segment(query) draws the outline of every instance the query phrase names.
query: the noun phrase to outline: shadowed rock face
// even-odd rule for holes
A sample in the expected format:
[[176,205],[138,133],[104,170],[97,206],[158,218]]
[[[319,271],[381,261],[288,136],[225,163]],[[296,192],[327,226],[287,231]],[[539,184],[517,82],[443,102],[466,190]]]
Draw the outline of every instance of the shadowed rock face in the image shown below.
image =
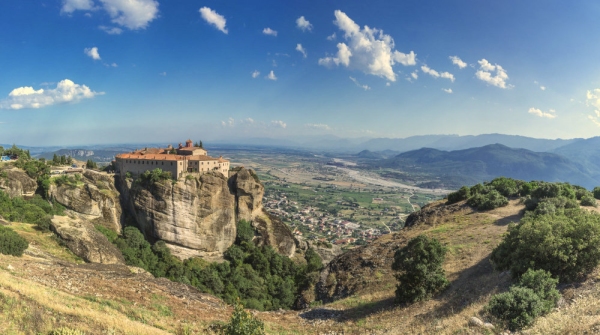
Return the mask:
[[100,224],[117,232],[121,232],[121,219],[122,211],[120,201],[119,193],[115,187],[114,176],[89,170],[85,170],[82,175],[81,181],[81,185],[73,186],[64,184],[59,186],[52,184],[49,190],[49,195],[59,203],[71,210],[83,219],[90,221],[94,224]]
[[52,220],[52,229],[64,242],[72,252],[86,261],[91,263],[114,264],[125,264],[125,261],[120,251],[101,233],[88,221],[74,217],[64,216],[54,216]]
[[[37,188],[37,182],[33,179],[28,176],[23,170],[16,168],[10,169],[4,169],[0,171],[0,189],[6,193],[11,197],[16,197],[33,196]],[[6,177],[1,176],[5,175]]]

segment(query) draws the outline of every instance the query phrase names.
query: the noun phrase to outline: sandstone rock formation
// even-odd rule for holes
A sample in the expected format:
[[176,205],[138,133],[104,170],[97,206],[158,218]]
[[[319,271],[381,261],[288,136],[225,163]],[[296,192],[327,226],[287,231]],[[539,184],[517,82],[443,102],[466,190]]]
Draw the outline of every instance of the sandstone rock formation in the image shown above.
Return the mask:
[[90,170],[84,170],[82,177],[76,185],[66,184],[59,185],[51,184],[49,191],[49,196],[58,202],[74,212],[83,219],[90,221],[94,224],[100,224],[117,232],[121,232],[121,219],[122,211],[120,201],[119,193],[115,187],[114,176]]
[[6,193],[11,197],[16,197],[33,196],[37,188],[37,183],[35,179],[30,178],[23,170],[16,168],[7,169],[0,170],[0,189]]
[[125,264],[122,254],[105,236],[94,228],[93,224],[85,220],[72,216],[54,216],[52,220],[52,229],[65,243],[71,251],[88,262],[107,264]]

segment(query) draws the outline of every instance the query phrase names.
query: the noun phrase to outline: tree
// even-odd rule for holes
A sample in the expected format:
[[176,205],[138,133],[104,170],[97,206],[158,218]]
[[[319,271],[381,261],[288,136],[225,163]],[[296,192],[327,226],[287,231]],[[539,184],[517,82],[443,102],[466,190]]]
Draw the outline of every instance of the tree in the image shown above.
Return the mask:
[[411,240],[410,240],[406,246],[396,251],[392,268],[396,272],[395,276],[398,281],[396,292],[396,300],[400,303],[408,302],[409,303],[426,300],[434,294],[439,292],[446,288],[449,284],[442,267],[446,250],[436,239],[421,235]]
[[53,156],[52,163],[53,161],[53,165],[59,165],[60,163],[60,159],[56,153]]
[[86,168],[91,169],[95,169],[97,168],[97,164],[92,160],[90,159],[88,160],[87,160],[86,164]]
[[250,313],[245,311],[243,306],[238,299],[235,308],[229,323],[225,327],[225,335],[260,335],[265,334],[264,327],[264,323],[260,319],[256,318]]

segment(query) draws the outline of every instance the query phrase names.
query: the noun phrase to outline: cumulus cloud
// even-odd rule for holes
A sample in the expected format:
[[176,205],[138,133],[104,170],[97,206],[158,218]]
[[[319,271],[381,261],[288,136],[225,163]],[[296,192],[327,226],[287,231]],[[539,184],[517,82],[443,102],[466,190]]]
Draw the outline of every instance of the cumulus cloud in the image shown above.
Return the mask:
[[110,27],[101,25],[98,28],[103,31],[110,35],[118,35],[122,33],[124,31],[120,28],[116,27]]
[[[158,16],[158,2],[155,0],[99,0],[100,6],[96,6],[94,0],[63,0],[63,5],[60,12],[70,14],[77,10],[91,11],[93,10],[102,9],[108,13],[113,23],[132,30],[142,29],[146,28],[148,24]],[[118,30],[112,30],[108,27],[105,31],[112,33],[119,34]]]
[[449,58],[452,62],[453,64],[458,66],[459,68],[460,69],[464,69],[466,66],[467,68],[467,63],[466,63],[463,61],[457,56],[450,56]]
[[555,112],[555,110],[551,109],[547,112],[543,112],[542,110],[531,107],[528,111],[528,113],[535,115],[539,117],[552,119],[556,117]]
[[405,66],[412,66],[416,65],[416,54],[412,50],[409,54],[405,54],[403,53],[398,51],[394,51],[393,57],[395,61]]
[[407,54],[394,50],[395,46],[391,36],[384,34],[382,30],[365,26],[362,28],[344,13],[340,10],[336,10],[334,23],[340,30],[344,32],[344,38],[347,43],[337,43],[338,51],[336,55],[322,58],[318,61],[320,65],[331,67],[341,65],[362,71],[365,73],[381,77],[393,82],[397,79],[393,67],[397,62],[406,66],[416,64],[416,54],[412,51]]
[[306,51],[301,44],[297,44],[296,49],[298,52],[302,53],[304,58],[308,57],[307,56],[307,52]]
[[272,127],[281,128],[285,129],[287,126],[288,125],[284,122],[280,120],[272,120],[270,124]]
[[13,89],[9,94],[7,98],[0,101],[0,109],[8,109],[17,110],[27,108],[40,108],[57,104],[73,102],[77,102],[84,99],[92,98],[95,96],[105,94],[102,92],[95,92],[85,85],[79,85],[68,79],[59,82],[55,89],[42,89],[36,90],[32,87],[21,87]]
[[219,30],[226,34],[228,34],[228,30],[226,28],[226,19],[215,11],[207,7],[202,7],[199,11],[203,19],[210,24],[213,25]]
[[[514,87],[511,85],[507,85],[506,82],[509,78],[506,71],[498,64],[491,65],[486,59],[482,59],[478,61],[480,68],[476,73],[476,77],[481,80],[491,85],[499,87],[503,89],[507,89]],[[491,74],[495,71],[495,75]]]
[[354,78],[350,76],[351,77],[349,77],[351,81],[353,81],[356,85],[356,86],[361,88],[365,90],[365,91],[372,90],[370,89],[372,88],[367,85],[362,85]]
[[262,34],[273,36],[277,36],[278,32],[274,30],[270,29],[272,28],[266,27],[268,28],[264,28],[262,32],[264,33]]
[[84,51],[85,54],[95,60],[101,60],[101,58],[99,54],[98,49],[97,47],[94,47],[90,48],[85,48]]
[[442,92],[443,91],[447,93],[452,94],[453,92],[451,88],[445,89],[446,88],[442,88]]
[[598,126],[600,126],[600,89],[595,89],[593,90],[588,90],[586,96],[586,105],[589,106],[593,107],[595,110],[595,115],[588,115],[588,119]]
[[334,33],[326,38],[327,40],[332,41],[336,39],[336,36],[337,38],[335,31]]
[[448,72],[444,72],[440,73],[435,70],[430,68],[426,65],[422,65],[424,66],[421,66],[421,70],[425,73],[435,78],[443,78],[448,79],[452,82],[454,82],[455,78],[454,78],[453,74],[452,74]]
[[322,130],[328,130],[332,129],[326,124],[322,124],[320,123],[318,124],[309,123],[304,125],[306,126],[304,127],[311,128]]
[[416,70],[411,73],[411,77],[415,80],[418,79],[418,70]]
[[257,70],[253,71],[251,74],[252,78],[257,78],[260,74],[261,73]]
[[311,31],[313,27],[313,26],[308,20],[307,21],[303,15],[296,20],[296,24],[299,29],[303,31]]
[[277,79],[276,75],[275,75],[273,70],[272,69],[268,75],[267,74],[267,79],[271,80],[276,81]]

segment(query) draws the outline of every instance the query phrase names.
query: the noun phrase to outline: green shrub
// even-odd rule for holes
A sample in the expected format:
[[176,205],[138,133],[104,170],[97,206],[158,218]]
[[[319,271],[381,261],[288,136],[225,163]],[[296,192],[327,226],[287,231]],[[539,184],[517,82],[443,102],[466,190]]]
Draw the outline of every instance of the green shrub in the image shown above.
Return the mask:
[[469,187],[465,186],[462,186],[458,191],[454,192],[448,194],[448,199],[447,204],[451,204],[456,203],[460,201],[468,199],[470,196],[470,191]]
[[597,207],[597,203],[595,198],[591,195],[585,195],[581,198],[581,202],[580,202],[582,206],[588,206]]
[[118,237],[118,233],[106,227],[99,225],[95,225],[94,227],[101,233],[105,236],[106,236],[108,240],[112,243],[115,243]]
[[513,331],[531,325],[537,316],[541,315],[544,307],[544,305],[539,296],[530,288],[516,286],[512,286],[508,292],[497,294],[492,297],[486,309],[489,313],[497,318],[506,322],[509,329]]
[[600,199],[600,187],[595,187],[593,190],[593,195],[595,199]]
[[323,268],[322,260],[319,254],[312,249],[314,248],[309,248],[306,252],[304,257],[307,263],[306,273],[307,271],[307,273],[319,271]]
[[7,227],[0,226],[0,253],[8,255],[17,256],[22,256],[24,250],[28,248],[29,244],[26,240],[11,229]]
[[532,213],[527,213],[518,225],[509,225],[507,233],[500,244],[492,251],[491,260],[497,270],[510,270],[516,279],[526,272],[529,268],[546,270],[561,281],[570,281],[588,273],[600,263],[600,216],[580,209],[566,209],[563,214],[536,215]]
[[172,176],[170,171],[163,171],[163,170],[159,168],[154,168],[156,169],[146,171],[140,175],[140,180],[142,184],[147,185],[151,185],[158,182],[166,180],[171,180]]
[[236,226],[237,230],[236,239],[236,243],[240,244],[243,242],[252,242],[253,239],[255,234],[252,226],[251,223],[245,220],[240,220],[237,224]]
[[435,238],[429,239],[424,234],[410,240],[406,246],[396,251],[394,257],[392,268],[396,272],[395,276],[398,281],[396,292],[396,301],[402,303],[407,302],[411,303],[428,299],[433,295],[445,289],[449,284],[442,267],[446,250]]
[[542,270],[536,270],[528,269],[519,280],[517,286],[528,288],[533,290],[540,298],[543,304],[542,311],[543,314],[550,312],[557,304],[560,298],[560,294],[556,287],[558,283],[558,279],[552,278],[549,272]]
[[259,319],[255,317],[251,314],[245,311],[242,304],[238,301],[234,307],[234,311],[231,317],[229,323],[225,327],[224,335],[261,335],[265,334],[264,323]]
[[520,189],[518,183],[518,181],[510,178],[500,177],[493,180],[488,184],[491,186],[503,196],[508,197],[518,196]]
[[491,190],[485,194],[477,193],[467,200],[468,205],[480,210],[489,210],[500,207],[506,206],[508,203],[508,199],[495,190]]

